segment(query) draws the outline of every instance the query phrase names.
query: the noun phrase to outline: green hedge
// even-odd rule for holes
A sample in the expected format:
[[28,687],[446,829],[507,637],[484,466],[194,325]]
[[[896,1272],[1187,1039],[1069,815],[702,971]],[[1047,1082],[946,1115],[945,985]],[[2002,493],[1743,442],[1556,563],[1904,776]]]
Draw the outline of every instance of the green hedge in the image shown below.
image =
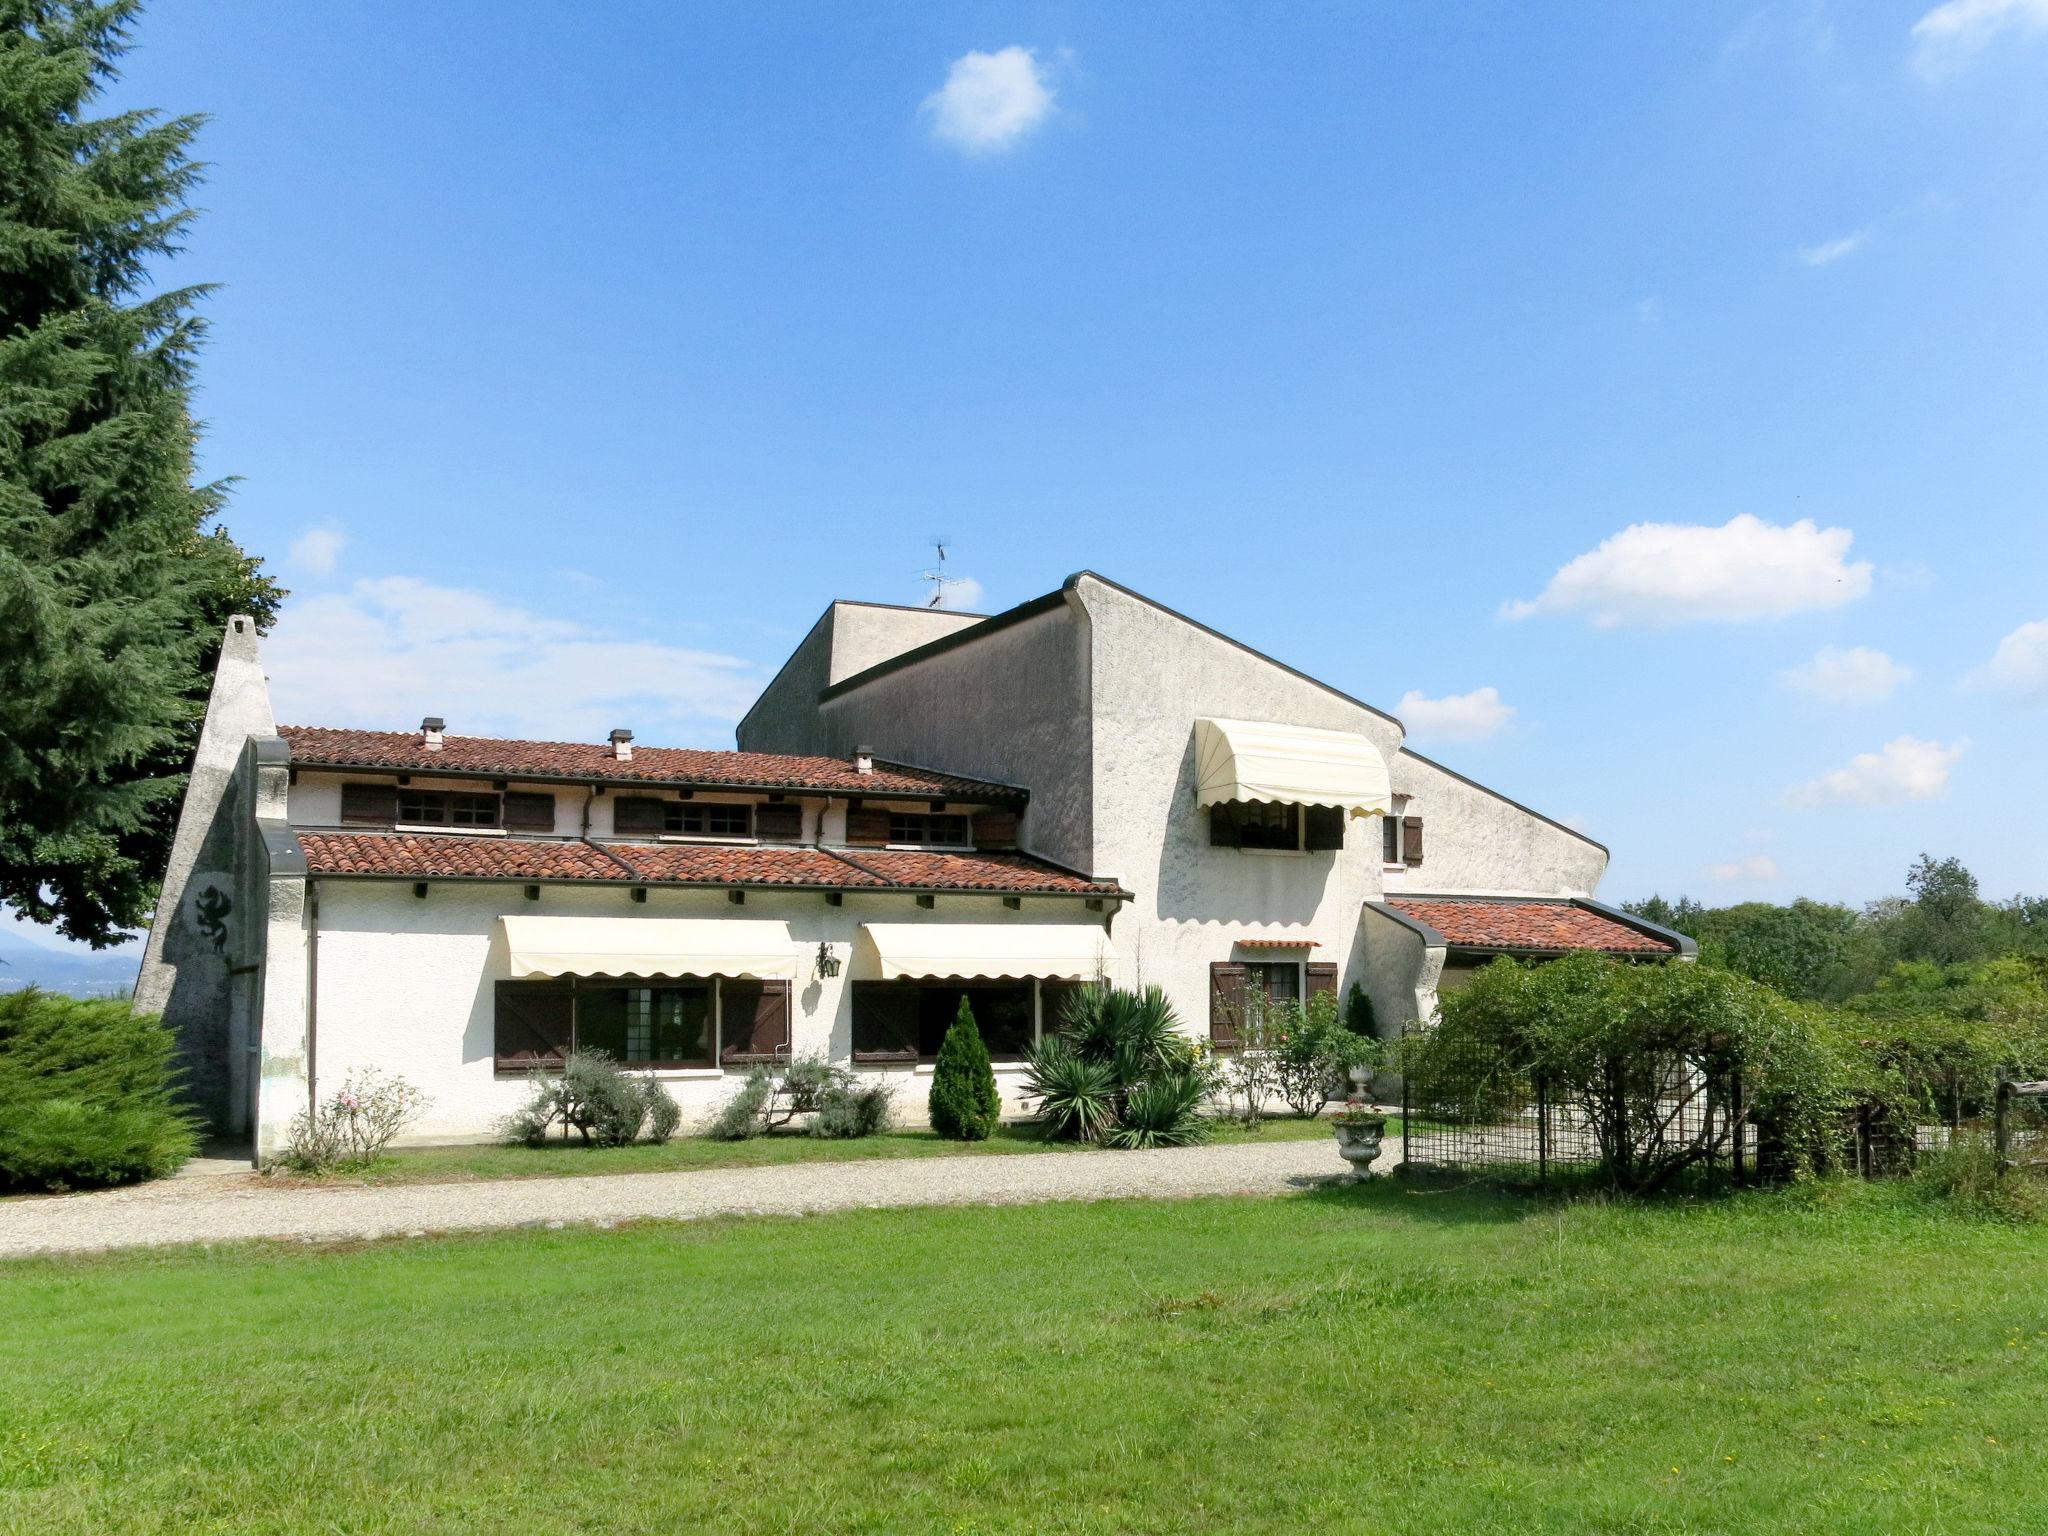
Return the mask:
[[75,999],[29,989],[0,995],[0,1189],[51,1189],[114,1184],[169,1174],[197,1148],[196,1120],[178,1098],[174,1040],[155,1015],[136,1015],[127,999]]

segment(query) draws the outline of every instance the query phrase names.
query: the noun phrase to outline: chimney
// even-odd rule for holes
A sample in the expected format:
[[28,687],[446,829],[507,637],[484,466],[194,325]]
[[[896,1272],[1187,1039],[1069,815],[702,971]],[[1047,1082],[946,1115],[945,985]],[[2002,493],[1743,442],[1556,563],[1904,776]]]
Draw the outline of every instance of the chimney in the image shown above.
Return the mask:
[[443,749],[445,721],[442,717],[427,717],[423,719],[421,728],[423,749],[432,752],[439,752]]
[[633,754],[632,743],[634,734],[630,729],[619,728],[611,731],[609,737],[612,754],[616,761],[631,761]]
[[874,767],[874,749],[867,745],[861,745],[856,747],[852,756],[852,766],[857,774],[865,775],[872,774]]

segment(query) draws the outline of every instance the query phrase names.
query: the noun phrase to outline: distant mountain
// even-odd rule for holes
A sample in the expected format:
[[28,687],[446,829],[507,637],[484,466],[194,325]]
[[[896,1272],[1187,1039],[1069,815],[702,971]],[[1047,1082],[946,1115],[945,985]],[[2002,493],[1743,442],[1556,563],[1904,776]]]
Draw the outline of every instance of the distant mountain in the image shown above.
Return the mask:
[[0,991],[12,991],[32,984],[48,991],[83,997],[116,996],[131,992],[140,963],[140,947],[98,953],[81,947],[67,950],[30,942],[0,927]]

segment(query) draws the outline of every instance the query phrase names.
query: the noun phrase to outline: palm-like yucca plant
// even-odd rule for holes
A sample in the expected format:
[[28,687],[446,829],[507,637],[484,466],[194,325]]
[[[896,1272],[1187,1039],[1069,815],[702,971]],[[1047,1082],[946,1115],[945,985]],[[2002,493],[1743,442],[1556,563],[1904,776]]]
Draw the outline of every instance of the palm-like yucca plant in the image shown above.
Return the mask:
[[1164,1071],[1130,1089],[1121,1122],[1108,1138],[1111,1145],[1125,1150],[1196,1145],[1208,1140],[1208,1126],[1198,1111],[1208,1093],[1208,1085],[1192,1071]]
[[1095,1143],[1116,1123],[1117,1086],[1111,1065],[1081,1057],[1064,1038],[1056,1035],[1046,1039],[1030,1057],[1026,1080],[1026,1092],[1038,1099],[1040,1118],[1052,1136]]

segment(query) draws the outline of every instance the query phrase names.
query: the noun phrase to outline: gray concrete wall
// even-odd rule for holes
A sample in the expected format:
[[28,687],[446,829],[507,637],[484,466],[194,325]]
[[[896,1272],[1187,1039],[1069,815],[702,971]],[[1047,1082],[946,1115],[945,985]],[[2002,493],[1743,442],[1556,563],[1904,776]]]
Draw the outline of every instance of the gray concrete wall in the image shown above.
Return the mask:
[[942,610],[915,609],[837,601],[826,610],[741,721],[736,734],[740,750],[816,755],[828,752],[819,706],[819,694],[828,686],[910,649],[981,622],[981,616]]
[[1021,846],[1054,861],[1092,873],[1121,873],[1101,860],[1091,791],[1094,769],[1088,705],[1091,663],[1085,612],[1071,601],[982,633],[906,667],[873,678],[821,705],[825,752],[840,756],[865,743],[885,759],[1027,787],[1032,794],[1020,831]]
[[238,615],[227,624],[209,702],[135,990],[136,1010],[160,1013],[178,1038],[188,1093],[212,1128],[237,1134],[249,1129],[249,1051],[254,1039],[254,979],[265,937],[257,871],[248,836],[254,789],[243,769],[245,745],[252,736],[274,736],[275,725],[253,620]]

